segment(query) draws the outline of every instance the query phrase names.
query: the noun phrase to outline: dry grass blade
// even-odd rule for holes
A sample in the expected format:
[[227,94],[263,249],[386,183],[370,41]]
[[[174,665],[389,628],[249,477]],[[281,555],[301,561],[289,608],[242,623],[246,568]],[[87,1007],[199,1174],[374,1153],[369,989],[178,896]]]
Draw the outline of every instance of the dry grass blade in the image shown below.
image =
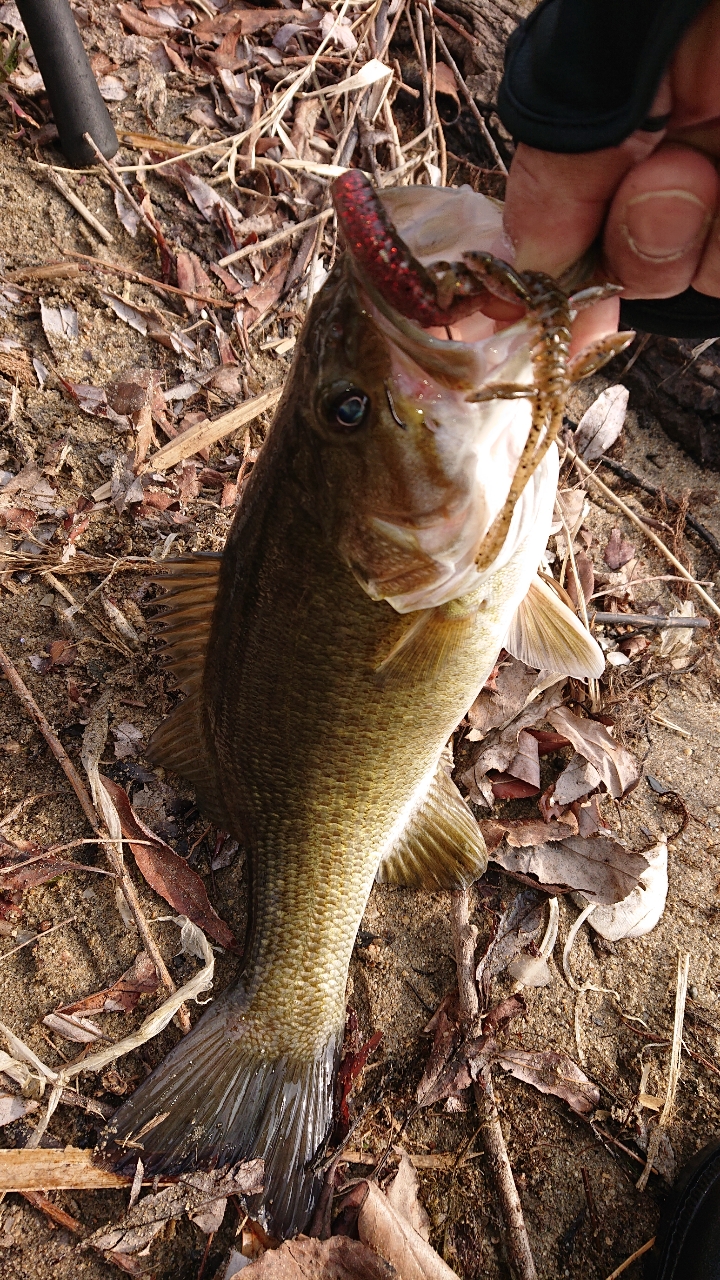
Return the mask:
[[690,953],[679,953],[678,961],[674,1025],[669,1073],[664,1106],[658,1121],[650,1136],[645,1167],[636,1185],[639,1190],[645,1190],[655,1157],[658,1153],[663,1130],[669,1125],[672,1115],[681,1066],[682,1040],[688,984]]

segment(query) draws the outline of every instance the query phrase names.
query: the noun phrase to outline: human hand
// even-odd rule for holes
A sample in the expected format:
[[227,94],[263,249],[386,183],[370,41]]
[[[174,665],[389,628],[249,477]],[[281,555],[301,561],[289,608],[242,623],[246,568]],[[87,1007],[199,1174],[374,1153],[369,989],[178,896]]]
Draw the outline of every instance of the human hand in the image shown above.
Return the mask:
[[[720,184],[716,167],[720,152],[720,0],[711,0],[684,36],[657,93],[650,115],[668,117],[666,128],[659,132],[637,131],[617,147],[576,155],[551,153],[520,144],[509,172],[505,208],[505,229],[515,249],[516,268],[546,271],[557,277],[582,256],[601,233],[601,259],[595,277],[624,285],[624,298],[669,298],[691,286],[702,293],[720,297]],[[618,302],[613,300],[598,304],[578,317],[573,346],[581,346],[617,328]]]

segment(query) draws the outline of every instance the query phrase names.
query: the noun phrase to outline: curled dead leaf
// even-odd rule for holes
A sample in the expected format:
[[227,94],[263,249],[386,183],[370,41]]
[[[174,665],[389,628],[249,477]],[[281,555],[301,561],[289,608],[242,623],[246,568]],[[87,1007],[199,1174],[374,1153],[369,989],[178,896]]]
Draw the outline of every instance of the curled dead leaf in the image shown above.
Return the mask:
[[582,1115],[587,1115],[600,1104],[600,1090],[565,1053],[553,1050],[527,1051],[506,1047],[493,1055],[494,1060],[517,1079],[529,1084],[541,1092],[552,1094],[565,1100],[572,1109]]
[[106,777],[101,777],[102,784],[110,795],[119,815],[123,834],[127,838],[139,869],[150,886],[180,914],[186,916],[223,947],[237,952],[239,948],[233,933],[211,905],[201,878],[181,857],[138,818],[123,788]]
[[633,756],[612,737],[607,728],[598,721],[581,718],[569,711],[567,707],[558,707],[549,710],[547,718],[554,727],[568,738],[577,752],[593,765],[610,794],[616,799],[622,798],[637,785],[641,773]]
[[523,849],[502,847],[494,850],[490,856],[509,873],[535,877],[540,885],[548,891],[581,890],[590,901],[606,906],[622,901],[640,882],[640,878],[648,865],[645,857],[628,849],[613,834],[599,834],[585,838],[577,836],[560,841]]

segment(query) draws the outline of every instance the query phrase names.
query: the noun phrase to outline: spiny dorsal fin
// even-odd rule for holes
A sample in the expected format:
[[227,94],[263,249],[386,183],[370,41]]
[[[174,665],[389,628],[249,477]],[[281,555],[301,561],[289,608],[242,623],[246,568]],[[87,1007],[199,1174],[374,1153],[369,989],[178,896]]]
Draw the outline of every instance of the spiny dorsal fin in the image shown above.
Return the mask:
[[589,677],[598,678],[604,672],[605,662],[602,650],[580,621],[553,589],[536,576],[523,600],[517,610],[504,644],[507,651],[530,667],[583,679]]
[[159,599],[160,608],[156,617],[155,630],[159,632],[164,643],[163,662],[172,670],[184,692],[190,693],[198,689],[203,670],[218,586],[221,557],[219,553],[198,553],[163,562],[162,571],[154,580],[162,586],[163,592]]
[[224,830],[228,830],[228,820],[217,784],[217,774],[203,729],[202,677],[218,585],[221,556],[217,554],[195,554],[162,563],[162,571],[155,580],[162,587],[155,627],[164,642],[163,660],[176,677],[187,696],[160,725],[153,735],[147,753],[152,763],[171,770],[195,785],[198,804],[204,815]]
[[487,855],[484,839],[476,822],[445,768],[446,758],[444,754],[426,792],[411,814],[401,835],[391,850],[381,861],[376,878],[381,883],[433,890],[465,887],[481,876],[487,868]]

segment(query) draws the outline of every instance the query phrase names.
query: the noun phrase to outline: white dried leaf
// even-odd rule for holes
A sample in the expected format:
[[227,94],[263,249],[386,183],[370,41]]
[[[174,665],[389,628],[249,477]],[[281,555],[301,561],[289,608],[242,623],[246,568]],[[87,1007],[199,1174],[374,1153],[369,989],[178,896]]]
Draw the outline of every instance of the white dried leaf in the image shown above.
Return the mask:
[[134,238],[136,235],[141,220],[139,215],[129,202],[125,198],[120,191],[116,189],[114,193],[114,199],[116,212],[119,219],[126,231]]
[[146,336],[148,327],[146,318],[134,307],[116,295],[100,290],[100,295],[103,301],[110,306],[117,316],[144,336]]
[[28,1099],[12,1094],[2,1093],[0,1097],[0,1128],[23,1117],[30,1112],[37,1110],[39,1104],[36,1100]]
[[115,888],[115,896],[116,906],[126,928],[129,930],[136,929],[135,921],[122,890],[118,884]]
[[[660,656],[664,658],[671,658],[682,663],[686,659],[693,644],[693,628],[676,627],[678,628],[663,628],[660,632]],[[683,603],[681,607],[671,610],[670,617],[696,617],[694,603],[691,599]]]
[[44,300],[40,298],[41,321],[46,336],[51,343],[53,339],[60,339],[70,342],[76,341],[79,333],[77,312],[72,308],[61,305],[56,307],[47,305]]
[[[597,906],[588,919],[588,924],[602,937],[613,942],[628,938],[639,938],[650,932],[658,923],[664,912],[668,889],[668,854],[666,841],[663,837],[654,848],[645,852],[644,856],[649,864],[647,870],[641,874],[638,886],[623,900],[611,906]],[[588,900],[583,894],[572,894],[575,904],[584,909],[588,904]]]
[[579,456],[588,462],[598,459],[609,449],[619,436],[625,422],[629,392],[625,386],[615,385],[603,391],[583,415],[574,436],[574,447]]
[[566,805],[593,791],[600,785],[601,779],[600,775],[591,763],[583,756],[576,752],[558,778],[555,787],[552,798],[553,804]]
[[99,78],[97,82],[100,93],[103,99],[107,101],[117,102],[122,101],[128,96],[125,87],[120,79],[111,75],[107,75]]
[[527,955],[522,955],[508,965],[508,974],[524,986],[537,988],[549,985],[552,981],[552,976],[546,960],[541,957],[534,957]]
[[59,1013],[50,1013],[43,1018],[43,1025],[56,1032],[66,1039],[82,1044],[91,1044],[103,1038],[103,1032],[92,1020],[75,1015]]

